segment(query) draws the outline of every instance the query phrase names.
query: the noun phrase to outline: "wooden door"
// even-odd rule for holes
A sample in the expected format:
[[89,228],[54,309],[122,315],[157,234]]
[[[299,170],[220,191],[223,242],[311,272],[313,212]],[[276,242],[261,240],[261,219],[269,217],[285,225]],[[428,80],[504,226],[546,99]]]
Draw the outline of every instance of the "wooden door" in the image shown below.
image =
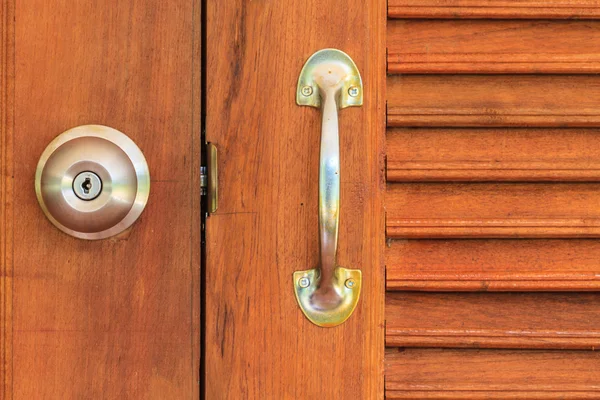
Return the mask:
[[[0,138],[1,147],[0,300],[0,399],[195,399],[199,398],[200,332],[200,98],[200,2],[56,0],[3,0],[0,10],[1,51],[0,86],[2,108]],[[37,202],[33,184],[38,158],[51,140],[65,130],[84,124],[103,124],[119,130],[129,136],[143,152],[150,168],[151,184],[149,202],[137,223],[119,236],[97,241],[80,240],[62,233],[47,220]]]
[[[0,341],[1,399],[381,399],[594,399],[600,397],[599,301],[600,176],[600,87],[599,68],[600,8],[593,0],[512,1],[488,0],[429,0],[177,1],[4,0],[1,7],[0,254]],[[48,143],[67,128],[90,123],[107,125],[126,133],[145,152],[152,178],[150,200],[140,219],[127,231],[109,239],[87,242],[62,233],[46,220],[36,200],[33,183],[37,160]],[[338,265],[363,271],[361,296],[354,314],[338,327],[322,328],[305,319],[294,296],[293,272],[313,268],[320,262],[318,226],[320,111],[296,105],[296,86],[302,66],[311,55],[324,48],[338,48],[351,56],[362,74],[364,105],[340,110],[341,196]],[[206,139],[219,150],[219,210],[204,218],[200,193],[201,144]]]
[[[308,0],[279,2],[234,0],[225,2],[207,1],[206,114],[205,118],[207,140],[219,148],[219,209],[206,220],[205,394],[207,399],[328,399],[379,398],[383,396],[384,312],[384,222],[383,218],[385,107],[385,1],[357,1]],[[332,328],[321,328],[308,321],[299,309],[294,292],[293,272],[316,268],[319,257],[319,233],[318,224],[320,113],[316,108],[296,106],[296,87],[303,65],[312,54],[324,48],[336,48],[346,52],[355,61],[364,82],[364,106],[344,109],[339,114],[341,196],[338,262],[343,267],[362,270],[363,280],[360,301],[352,316],[342,325]]]
[[[206,398],[451,399],[590,399],[600,397],[597,317],[600,311],[597,294],[600,208],[598,129],[600,125],[598,42],[600,31],[598,6],[595,1],[397,0],[384,1],[207,2],[206,137],[220,148],[220,210],[207,219],[205,390]],[[340,264],[362,269],[364,290],[357,311],[342,326],[320,329],[304,318],[295,301],[291,279],[293,272],[313,267],[318,261],[318,178],[319,111],[295,105],[296,82],[304,61],[317,49],[337,47],[353,57],[364,76],[364,107],[339,111],[342,164]]]
[[600,356],[595,351],[600,343],[596,321],[600,311],[598,247],[600,207],[598,138],[600,89],[598,47],[600,32],[597,1],[466,1],[390,0],[388,9],[387,150],[386,346],[386,397],[392,399],[599,399]]

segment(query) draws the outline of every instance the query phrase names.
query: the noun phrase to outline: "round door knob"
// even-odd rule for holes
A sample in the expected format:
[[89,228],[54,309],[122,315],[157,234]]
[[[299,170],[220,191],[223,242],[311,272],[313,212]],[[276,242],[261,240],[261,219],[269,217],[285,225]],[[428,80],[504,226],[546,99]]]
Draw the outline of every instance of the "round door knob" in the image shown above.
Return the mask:
[[98,125],[86,125],[74,128],[64,132],[53,140],[42,153],[36,170],[35,189],[40,206],[50,221],[63,232],[82,239],[102,239],[118,234],[133,224],[141,214],[148,200],[150,185],[150,178],[148,166],[142,152],[131,139],[119,131],[109,127]]

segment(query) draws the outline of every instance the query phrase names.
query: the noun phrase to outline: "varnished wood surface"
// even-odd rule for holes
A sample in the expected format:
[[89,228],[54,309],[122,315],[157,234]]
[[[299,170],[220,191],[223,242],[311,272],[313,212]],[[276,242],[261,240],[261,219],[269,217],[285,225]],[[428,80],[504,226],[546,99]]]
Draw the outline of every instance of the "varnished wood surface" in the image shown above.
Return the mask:
[[600,332],[597,328],[600,282],[599,156],[597,143],[600,124],[600,91],[598,42],[600,5],[592,0],[389,0],[387,37],[388,65],[387,93],[386,222],[387,247],[386,252],[386,399],[513,399],[600,399],[600,356],[595,351],[600,344]]
[[388,126],[466,127],[600,127],[600,76],[594,75],[403,75],[388,77],[387,84],[388,112],[387,117]]
[[476,18],[507,19],[600,19],[600,5],[594,0],[458,0],[388,0],[388,11],[391,18]]
[[388,25],[387,37],[388,57],[388,73],[433,73],[440,74],[463,73],[568,73],[575,74],[600,72],[600,53],[597,44],[600,40],[600,22],[594,21],[479,20],[393,20]]
[[1,6],[0,23],[0,151],[0,398],[8,400],[12,393],[12,307],[13,265],[13,212],[14,157],[13,153],[14,133],[13,127],[14,121],[14,52],[14,3],[10,1],[4,1]]
[[419,181],[600,181],[600,148],[597,144],[600,137],[600,129],[520,129],[516,128],[502,129],[456,129],[405,128],[388,130],[387,139],[387,182]]
[[386,296],[386,345],[403,347],[488,348],[562,349],[594,350],[600,348],[600,332],[597,322],[600,317],[600,295],[589,293],[445,293],[395,292]]
[[460,291],[596,291],[600,289],[600,241],[587,239],[570,240],[507,240],[389,240],[386,255],[387,290]]
[[588,351],[491,350],[417,349],[389,349],[386,353],[386,399],[436,399],[441,400],[460,399],[487,400],[491,399],[546,400],[562,399],[577,400],[588,400],[600,398],[600,385],[597,378],[600,373],[600,353]]
[[545,183],[541,184],[511,183],[496,184],[492,183],[412,183],[410,184],[389,184],[386,197],[387,205],[387,236],[394,238],[447,238],[451,237],[472,238],[508,238],[512,237],[531,238],[591,238],[600,237],[600,209],[596,206],[600,201],[600,183]]
[[[206,324],[206,399],[383,399],[384,301],[384,222],[383,218],[385,109],[385,2],[379,0],[258,2],[234,1],[208,3],[207,102],[206,128],[208,140],[216,144],[223,162],[220,166],[220,202],[218,211],[207,219]],[[364,81],[364,107],[340,110],[341,198],[338,265],[361,269],[363,274],[362,293],[356,311],[343,325],[328,329],[315,326],[304,317],[294,297],[292,272],[316,267],[319,253],[318,226],[318,174],[321,115],[317,109],[295,105],[295,93],[298,77],[304,63],[317,50],[330,47],[342,49],[355,60]]]
[[[14,15],[2,17],[3,27],[2,209],[3,331],[13,332],[11,340],[3,338],[3,365],[9,372],[2,399],[195,399],[199,398],[200,288],[199,132],[200,96],[200,1],[167,3],[139,0],[124,3],[62,0],[52,1],[35,0],[17,3]],[[152,181],[148,206],[132,228],[118,237],[97,241],[78,240],[58,231],[42,214],[33,189],[35,166],[44,148],[58,134],[79,124],[104,124],[125,132],[143,151],[150,168]],[[6,21],[15,18],[14,44],[6,33]],[[15,1],[4,1],[3,11],[14,6]],[[13,51],[16,76],[10,75]],[[12,312],[4,313],[12,300]],[[14,112],[14,120],[6,116]]]

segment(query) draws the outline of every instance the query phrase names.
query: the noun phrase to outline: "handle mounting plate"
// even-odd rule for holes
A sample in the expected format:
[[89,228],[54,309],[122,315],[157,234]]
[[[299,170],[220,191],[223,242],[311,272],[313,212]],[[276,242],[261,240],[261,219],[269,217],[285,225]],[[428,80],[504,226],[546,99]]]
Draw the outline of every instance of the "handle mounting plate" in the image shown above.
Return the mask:
[[334,273],[332,289],[337,292],[337,304],[333,304],[331,308],[324,309],[313,297],[316,291],[319,286],[321,277],[320,270],[316,268],[304,271],[298,271],[294,272],[294,288],[297,301],[304,315],[313,323],[318,326],[325,327],[333,327],[341,324],[347,320],[351,315],[356,307],[360,296],[362,281],[362,273],[360,270],[337,267]]
[[345,53],[336,49],[323,49],[313,54],[306,62],[300,74],[296,94],[296,103],[301,106],[321,107],[321,96],[319,90],[319,85],[318,78],[323,75],[323,69],[327,70],[326,72],[331,73],[334,68],[343,74],[342,80],[343,84],[337,106],[341,109],[352,106],[363,106],[363,86],[361,77],[358,68],[352,59]]

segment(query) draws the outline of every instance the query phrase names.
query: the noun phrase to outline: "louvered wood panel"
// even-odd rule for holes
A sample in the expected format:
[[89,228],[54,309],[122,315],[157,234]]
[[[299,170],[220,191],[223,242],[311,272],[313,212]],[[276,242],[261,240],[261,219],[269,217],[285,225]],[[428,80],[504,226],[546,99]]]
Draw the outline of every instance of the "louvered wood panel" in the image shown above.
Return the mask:
[[386,353],[386,399],[423,399],[454,400],[458,399],[485,400],[496,399],[529,400],[571,400],[596,399],[600,398],[600,353],[588,351],[493,350],[415,349],[389,349]]
[[389,0],[387,110],[386,281],[386,398],[395,399],[600,399],[600,355],[592,351],[600,345],[600,331],[596,326],[600,308],[600,252],[600,114],[600,66],[600,21],[600,3],[587,0]]
[[388,13],[391,18],[489,18],[514,19],[595,19],[600,18],[600,4],[594,0],[388,0]]
[[449,293],[395,292],[387,295],[386,302],[386,345],[404,347],[443,347],[561,349],[585,349],[592,350],[600,348],[600,328],[597,322],[600,318],[600,295],[591,293]]
[[596,75],[403,75],[388,77],[387,84],[388,112],[387,116],[388,126],[393,127],[411,126],[438,127],[562,127],[600,127],[600,76]]
[[521,240],[389,240],[386,253],[387,290],[451,291],[539,291],[600,290],[600,240],[581,239],[577,240]]
[[600,71],[600,22],[587,21],[475,20],[393,20],[388,25],[388,73],[484,73],[595,73]]
[[397,128],[388,130],[387,141],[387,182],[418,181],[600,181],[600,129],[520,129],[516,128],[494,129],[476,129]]

